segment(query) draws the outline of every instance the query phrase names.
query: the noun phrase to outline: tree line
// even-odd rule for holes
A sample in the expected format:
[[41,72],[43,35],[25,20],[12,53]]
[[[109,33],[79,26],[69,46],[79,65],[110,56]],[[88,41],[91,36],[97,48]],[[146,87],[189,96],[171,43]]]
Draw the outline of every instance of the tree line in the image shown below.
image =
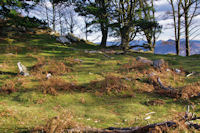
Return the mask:
[[[4,17],[8,17],[8,14],[14,14],[16,10],[22,9],[28,12],[36,6],[40,6],[44,8],[44,14],[41,13],[41,15],[46,16],[45,20],[48,26],[55,30],[58,22],[61,35],[63,35],[66,28],[68,32],[73,34],[74,30],[78,27],[78,22],[74,16],[79,15],[84,17],[84,29],[86,40],[88,37],[88,33],[95,31],[100,31],[102,36],[101,41],[100,47],[104,48],[106,45],[108,36],[116,37],[121,39],[121,43],[120,47],[126,52],[130,49],[138,46],[129,46],[130,41],[135,40],[137,36],[141,36],[145,39],[147,43],[140,47],[146,48],[152,51],[154,51],[157,39],[162,31],[162,26],[158,23],[158,19],[156,15],[155,4],[156,0],[32,0],[32,2],[28,2],[19,0],[2,0],[0,3],[0,15]],[[167,0],[171,9],[167,14],[173,21],[174,37],[176,45],[176,54],[179,55],[180,53],[180,41],[182,36],[184,35],[185,41],[186,51],[186,55],[189,56],[190,54],[190,43],[189,41],[194,34],[198,32],[198,27],[194,25],[194,19],[200,14],[199,10],[200,0]],[[51,9],[46,5],[46,1],[52,4]]]

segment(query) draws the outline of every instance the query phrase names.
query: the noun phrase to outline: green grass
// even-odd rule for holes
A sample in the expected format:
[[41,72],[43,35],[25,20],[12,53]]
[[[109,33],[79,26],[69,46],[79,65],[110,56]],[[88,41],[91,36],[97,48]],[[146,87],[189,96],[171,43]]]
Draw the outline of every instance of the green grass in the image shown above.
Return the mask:
[[[86,87],[88,91],[82,91],[60,92],[56,97],[49,94],[43,94],[39,87],[38,81],[32,76],[25,78],[27,81],[23,88],[18,88],[19,91],[11,94],[0,94],[0,132],[26,131],[40,125],[44,125],[48,119],[61,114],[65,109],[73,112],[76,121],[85,125],[85,126],[89,126],[101,128],[106,128],[111,126],[118,127],[125,127],[146,125],[148,123],[160,122],[172,119],[173,113],[184,112],[189,102],[181,100],[175,101],[171,98],[166,97],[151,93],[144,93],[135,91],[134,97],[128,98],[124,98],[119,95],[110,95],[104,94],[100,96],[95,95],[95,88],[91,88],[88,86],[91,81],[98,80],[103,80],[105,75],[109,73],[115,73],[123,76],[123,74],[118,72],[121,65],[138,56],[146,57],[153,60],[162,58],[166,60],[171,68],[182,68],[186,71],[190,72],[194,71],[200,74],[200,55],[196,55],[188,57],[183,57],[171,55],[156,55],[149,53],[131,53],[127,55],[116,55],[112,54],[112,59],[108,58],[101,54],[88,54],[84,53],[85,49],[97,50],[99,48],[95,45],[83,44],[74,44],[70,46],[63,46],[55,41],[56,40],[45,34],[41,34],[39,35],[29,35],[25,42],[17,41],[11,44],[16,47],[12,49],[7,49],[8,43],[5,41],[0,42],[0,62],[1,66],[0,85],[2,86],[5,81],[9,79],[11,80],[24,78],[15,75],[18,73],[17,62],[21,61],[30,70],[33,65],[37,62],[37,57],[43,57],[58,60],[63,60],[64,58],[71,57],[83,60],[82,64],[73,65],[73,71],[65,74],[60,77],[71,82],[75,82]],[[147,106],[146,102],[150,100],[154,100],[157,99],[161,99],[167,103],[159,106]],[[185,79],[185,84],[198,81],[200,78],[198,74]],[[145,114],[151,112],[156,112],[151,115],[151,119],[147,121],[143,120],[146,116]],[[196,113],[200,115],[200,107],[196,106]],[[196,103],[200,102],[199,99],[192,99],[192,102]],[[84,98],[84,103],[80,100]]]

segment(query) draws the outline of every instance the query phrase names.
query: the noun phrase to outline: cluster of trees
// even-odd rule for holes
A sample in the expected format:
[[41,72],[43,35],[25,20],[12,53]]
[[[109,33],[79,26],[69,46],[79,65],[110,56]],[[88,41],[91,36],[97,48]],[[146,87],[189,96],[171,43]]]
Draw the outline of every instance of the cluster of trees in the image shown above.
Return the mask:
[[[43,15],[49,27],[50,27],[55,31],[58,24],[61,35],[67,32],[73,33],[75,29],[79,27],[79,23],[75,17],[77,14],[84,17],[84,31],[87,39],[89,33],[93,31],[101,31],[102,37],[100,46],[105,48],[108,36],[112,36],[117,37],[121,39],[121,47],[125,52],[132,48],[128,43],[133,40],[138,36],[143,36],[147,42],[142,47],[148,48],[149,50],[154,51],[156,40],[161,32],[162,28],[157,21],[156,14],[155,16],[156,11],[154,6],[156,0],[32,0],[32,3],[27,4],[27,2],[19,0],[2,0],[0,3],[0,15],[5,15],[13,11],[13,9],[23,8],[27,11],[36,5],[42,7],[45,11]],[[199,0],[167,0],[170,5],[172,10],[170,11],[173,21],[174,34],[175,38],[176,45],[177,55],[179,55],[180,47],[180,39],[182,34],[185,33],[186,53],[188,57],[190,54],[190,47],[189,42],[190,36],[195,28],[190,28],[193,24],[194,17],[198,16],[198,10],[200,2]],[[46,4],[47,2],[51,4],[51,7]]]

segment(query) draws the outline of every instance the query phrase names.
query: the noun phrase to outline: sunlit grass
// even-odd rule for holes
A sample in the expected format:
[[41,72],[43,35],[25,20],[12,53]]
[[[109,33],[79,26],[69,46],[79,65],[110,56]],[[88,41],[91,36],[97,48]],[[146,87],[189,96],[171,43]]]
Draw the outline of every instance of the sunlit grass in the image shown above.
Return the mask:
[[[1,87],[7,79],[14,80],[24,80],[22,86],[18,88],[18,91],[10,94],[0,94],[0,132],[12,132],[16,130],[22,131],[33,128],[40,125],[44,125],[50,117],[59,115],[63,110],[69,110],[74,113],[76,121],[82,123],[86,126],[105,128],[112,126],[117,127],[126,127],[146,125],[148,123],[162,122],[171,119],[173,113],[184,112],[189,101],[177,100],[152,93],[148,93],[138,92],[134,81],[131,81],[134,97],[123,97],[120,95],[110,95],[106,93],[100,94],[96,92],[96,88],[92,88],[89,86],[92,81],[103,81],[107,75],[112,73],[121,77],[132,76],[132,77],[137,76],[135,72],[123,73],[119,71],[121,66],[137,56],[142,56],[153,60],[162,58],[166,60],[171,68],[182,68],[186,71],[190,72],[194,71],[200,73],[200,64],[199,60],[200,56],[182,57],[171,55],[155,55],[148,53],[131,53],[127,55],[117,55],[111,54],[112,58],[108,58],[101,54],[90,54],[84,53],[84,49],[96,50],[99,48],[95,45],[81,44],[73,44],[69,46],[63,46],[48,35],[39,34],[41,35],[33,35],[28,38],[26,42],[13,42],[12,45],[20,47],[20,50],[16,53],[15,49],[6,50],[7,42],[0,43],[1,50],[0,62],[1,68],[0,83]],[[70,72],[57,75],[59,77],[69,82],[74,82],[78,85],[84,86],[83,90],[70,91],[70,92],[61,91],[55,96],[48,94],[43,94],[40,88],[39,80],[34,75],[24,78],[16,75],[18,74],[17,62],[21,62],[30,69],[36,64],[39,57],[49,58],[57,61],[61,61],[67,64],[65,59],[71,57],[82,60],[82,62],[78,64],[72,64]],[[184,82],[172,83],[175,87],[187,85],[189,83],[199,81],[199,74],[184,79]],[[147,106],[145,102],[156,99],[162,99],[166,104],[158,106]],[[156,112],[151,115],[151,119],[147,121],[144,119],[149,112]],[[196,113],[200,115],[200,107],[196,106]],[[197,98],[191,100],[196,103],[200,102]],[[172,78],[169,82],[173,82]]]

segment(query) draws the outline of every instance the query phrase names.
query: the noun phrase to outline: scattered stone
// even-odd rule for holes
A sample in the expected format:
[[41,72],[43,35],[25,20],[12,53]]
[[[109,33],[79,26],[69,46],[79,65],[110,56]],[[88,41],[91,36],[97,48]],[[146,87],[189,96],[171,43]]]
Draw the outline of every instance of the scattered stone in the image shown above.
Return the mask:
[[46,76],[46,79],[50,79],[52,76],[51,72],[50,74],[49,72]]
[[87,51],[92,54],[93,53],[99,53],[95,50],[91,51]]
[[131,81],[131,78],[129,78],[125,77],[124,79],[128,81]]
[[154,60],[153,63],[154,68],[161,68],[165,63],[164,59],[160,59],[158,60]]
[[181,72],[181,70],[179,69],[175,69],[175,72],[178,74],[182,73]]
[[78,59],[74,59],[74,61],[79,62],[83,62],[83,60]]
[[55,31],[52,31],[51,30],[50,35],[54,36],[60,34]]
[[76,42],[80,40],[72,34],[69,34],[65,37],[68,39],[72,42]]
[[156,75],[153,71],[152,73],[148,74],[149,77],[152,77]]
[[151,116],[148,116],[143,119],[146,120],[147,120],[151,118]]
[[6,55],[15,55],[13,53],[9,53]]
[[89,71],[89,75],[92,75],[94,73],[90,72]]
[[166,103],[162,100],[160,99],[156,100],[152,100],[147,102],[148,107],[149,105],[153,106],[162,105]]
[[56,38],[56,40],[64,44],[67,43],[71,44],[71,41],[64,36],[58,36],[60,37]]
[[106,54],[103,55],[106,57],[110,58],[112,57]]
[[149,115],[157,113],[155,112],[150,112],[146,114],[144,115]]
[[21,75],[25,76],[29,76],[29,74],[26,67],[25,66],[20,63],[22,62],[18,62],[17,64]]
[[190,77],[191,76],[196,73],[194,72],[187,74],[186,77]]
[[102,54],[104,52],[95,50],[90,51],[86,50],[83,52],[92,54],[97,53]]
[[146,58],[139,56],[136,58],[136,60],[141,62],[147,64],[153,65],[153,61],[150,60]]

